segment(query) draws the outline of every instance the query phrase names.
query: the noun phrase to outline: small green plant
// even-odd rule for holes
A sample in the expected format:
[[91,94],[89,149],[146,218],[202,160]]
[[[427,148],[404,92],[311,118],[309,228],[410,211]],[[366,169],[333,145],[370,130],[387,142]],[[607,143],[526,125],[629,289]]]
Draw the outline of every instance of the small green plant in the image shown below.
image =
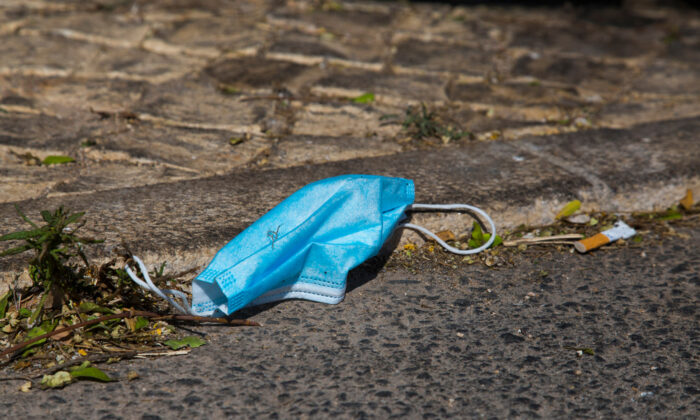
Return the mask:
[[167,263],[166,261],[163,261],[159,267],[154,267],[154,271],[152,272],[153,276],[153,277],[160,278],[158,277],[163,277],[164,273],[164,270]]
[[[473,227],[471,237],[468,242],[469,248],[477,248],[485,244],[491,238],[491,234],[483,232],[479,223],[475,221],[473,224]],[[490,248],[494,248],[502,244],[503,240],[500,236],[496,235],[496,237]]]
[[82,141],[80,145],[80,147],[90,147],[95,146],[97,145],[97,141],[93,139],[87,139],[83,141]]
[[42,164],[47,165],[63,164],[75,162],[76,161],[72,157],[59,155],[50,155],[52,156],[47,156],[42,162]]
[[225,95],[231,95],[229,96],[239,95],[241,92],[241,90],[233,85],[227,84],[221,83],[223,84],[219,84],[218,88],[221,93]]
[[198,348],[207,342],[198,337],[193,336],[189,336],[179,340],[168,340],[163,343],[168,346],[173,350],[178,350],[184,347]]
[[413,107],[409,106],[405,112],[405,117],[402,125],[405,129],[413,131],[413,132],[417,138],[438,137],[441,133],[441,128],[435,119],[435,113],[428,110],[425,104],[421,104],[420,112]]
[[[415,140],[440,139],[444,144],[450,141],[457,140],[471,136],[468,131],[461,130],[461,128],[445,124],[438,116],[435,111],[430,111],[423,102],[419,108],[410,105],[406,110],[404,117],[401,123],[404,130],[410,134]],[[397,118],[394,115],[388,115],[381,118],[386,119]]]
[[[14,255],[34,250],[28,269],[33,285],[23,288],[15,287],[0,297],[0,340],[11,345],[0,345],[0,365],[18,358],[15,370],[32,369],[25,377],[39,377],[35,368],[46,371],[40,384],[42,388],[59,388],[80,380],[107,382],[113,380],[97,367],[91,366],[86,358],[96,356],[100,360],[112,361],[135,356],[137,352],[149,347],[156,351],[163,349],[163,345],[173,348],[196,347],[203,345],[205,341],[196,337],[186,337],[180,340],[175,329],[167,322],[208,322],[216,318],[203,318],[189,315],[165,314],[158,310],[159,301],[136,286],[122,267],[129,260],[131,253],[125,243],[118,257],[98,266],[90,266],[83,250],[83,245],[102,242],[77,235],[83,224],[84,213],[73,213],[61,207],[53,211],[41,211],[43,225],[35,223],[17,208],[18,215],[31,228],[0,236],[0,241],[13,241],[10,247],[0,251],[0,257]],[[166,262],[154,266],[152,272],[153,283],[162,286],[177,287],[176,280],[196,270],[196,267],[180,273],[166,273]],[[242,321],[221,318],[216,322],[237,325]],[[29,389],[33,383],[29,378],[23,389]],[[258,325],[245,320],[244,325]]]
[[86,267],[90,266],[82,249],[83,244],[98,243],[102,241],[77,236],[76,232],[85,224],[81,222],[84,212],[71,213],[62,206],[52,212],[45,210],[40,213],[45,224],[40,226],[33,222],[16,206],[17,213],[32,229],[15,232],[0,236],[0,241],[10,241],[14,240],[25,241],[20,245],[0,252],[0,257],[18,254],[32,249],[36,253],[29,263],[29,274],[34,285],[43,287],[43,295],[37,308],[31,318],[30,322],[34,322],[42,309],[50,292],[54,293],[54,298],[63,299],[65,293],[74,293],[80,285],[80,277],[76,271],[76,267],[71,264],[70,259],[77,256],[84,262]]
[[243,142],[245,138],[241,137],[231,137],[229,140],[229,144],[233,146],[234,146]]
[[673,26],[673,27],[668,28],[666,34],[663,36],[662,41],[664,44],[669,45],[673,43],[678,42],[681,38],[680,30],[677,26]]
[[351,99],[352,102],[360,104],[367,104],[375,101],[375,97],[374,93],[370,92],[368,92],[359,96],[352,98]]

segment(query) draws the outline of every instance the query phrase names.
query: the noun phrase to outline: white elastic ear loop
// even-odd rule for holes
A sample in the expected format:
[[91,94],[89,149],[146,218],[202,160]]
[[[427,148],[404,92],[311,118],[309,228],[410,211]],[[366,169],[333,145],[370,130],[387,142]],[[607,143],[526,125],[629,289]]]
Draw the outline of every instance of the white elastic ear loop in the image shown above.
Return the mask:
[[461,209],[473,211],[483,217],[489,223],[491,236],[485,244],[477,248],[468,250],[460,250],[449,245],[432,232],[421,226],[409,223],[399,224],[398,227],[408,228],[416,230],[425,234],[433,239],[448,251],[460,255],[468,255],[478,253],[490,247],[493,243],[496,237],[496,231],[495,224],[491,218],[482,210],[476,207],[464,204],[447,204],[443,205],[433,204],[414,204],[407,207],[405,211],[422,210],[448,210]]
[[[133,260],[137,263],[142,274],[144,276],[145,282],[139,279],[134,273],[128,265],[125,266],[125,270],[132,280],[145,290],[152,292],[168,302],[172,306],[183,314],[194,315],[194,313],[189,308],[189,303],[186,295],[180,291],[167,289],[162,290],[153,284],[148,273],[147,269],[141,259],[136,256],[132,256]],[[168,295],[174,296],[182,300],[185,304],[187,308],[184,308],[169,296]]]

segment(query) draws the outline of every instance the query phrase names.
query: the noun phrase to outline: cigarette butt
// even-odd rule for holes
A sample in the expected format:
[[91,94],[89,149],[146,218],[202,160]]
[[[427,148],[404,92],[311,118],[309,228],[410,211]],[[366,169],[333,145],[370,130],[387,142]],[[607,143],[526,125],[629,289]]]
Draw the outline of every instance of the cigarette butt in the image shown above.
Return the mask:
[[598,233],[592,237],[580,240],[574,243],[574,247],[578,252],[585,253],[589,251],[600,247],[611,242],[610,238],[602,233]]
[[589,238],[583,239],[574,243],[575,249],[579,252],[584,253],[620,239],[627,239],[635,235],[636,231],[631,227],[624,223],[624,222],[620,220],[614,224],[613,228],[599,233]]

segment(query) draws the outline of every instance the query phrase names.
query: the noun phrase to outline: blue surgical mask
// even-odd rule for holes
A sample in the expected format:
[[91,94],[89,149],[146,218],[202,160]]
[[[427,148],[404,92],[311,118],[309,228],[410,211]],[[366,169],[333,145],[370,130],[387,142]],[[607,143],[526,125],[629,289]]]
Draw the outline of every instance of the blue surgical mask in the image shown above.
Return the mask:
[[[226,316],[244,307],[286,299],[297,298],[332,304],[339,303],[344,297],[348,272],[378,253],[388,238],[397,227],[416,229],[436,240],[450,251],[460,254],[470,254],[479,252],[491,245],[496,236],[492,234],[489,242],[476,249],[463,251],[451,247],[429,231],[419,226],[401,222],[409,210],[431,210],[462,209],[478,213],[488,221],[493,234],[496,230],[493,221],[482,211],[469,205],[430,205],[414,204],[414,185],[411,180],[369,175],[346,175],[321,180],[303,187],[267,213],[242,232],[220,250],[203,272],[194,279],[192,286],[193,303],[190,309],[185,296],[181,292],[157,289],[149,279],[143,263],[135,256],[146,281],[141,281],[127,266],[127,271],[135,282],[167,300],[179,311],[202,316]],[[183,306],[173,300],[172,296],[184,301]]]

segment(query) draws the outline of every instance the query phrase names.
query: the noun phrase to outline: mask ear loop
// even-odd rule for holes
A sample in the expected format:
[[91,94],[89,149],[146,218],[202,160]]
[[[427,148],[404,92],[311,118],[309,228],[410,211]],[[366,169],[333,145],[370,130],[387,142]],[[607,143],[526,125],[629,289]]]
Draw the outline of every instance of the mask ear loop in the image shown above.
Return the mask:
[[[145,280],[145,282],[138,278],[128,265],[125,266],[125,269],[130,278],[143,289],[147,291],[152,292],[168,302],[169,304],[182,313],[188,315],[196,315],[189,308],[190,306],[186,295],[182,292],[175,290],[166,289],[164,290],[158,288],[151,280],[146,267],[139,257],[135,256],[131,256],[137,264]],[[185,303],[186,307],[185,309],[168,295],[171,295],[182,300]]]
[[490,226],[490,231],[491,235],[488,241],[483,245],[477,248],[468,250],[460,250],[449,245],[432,232],[421,226],[409,223],[400,224],[396,227],[413,229],[422,233],[430,237],[448,251],[460,255],[466,255],[475,254],[487,249],[492,245],[496,237],[496,231],[495,224],[491,218],[482,210],[476,207],[464,204],[447,204],[443,205],[435,204],[414,204],[407,207],[405,211],[426,210],[454,210],[458,209],[471,211],[481,216],[487,221]]

